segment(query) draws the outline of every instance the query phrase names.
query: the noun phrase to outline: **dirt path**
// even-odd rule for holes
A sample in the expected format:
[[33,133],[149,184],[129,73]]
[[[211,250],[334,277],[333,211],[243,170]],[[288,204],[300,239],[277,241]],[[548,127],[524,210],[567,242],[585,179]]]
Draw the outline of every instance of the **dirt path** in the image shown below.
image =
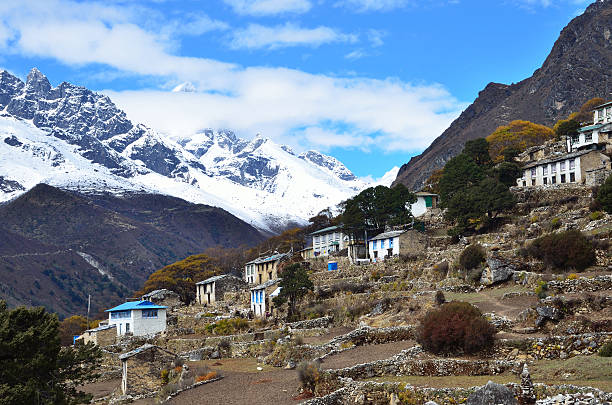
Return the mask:
[[411,340],[374,345],[359,346],[332,356],[327,357],[322,364],[322,369],[335,369],[348,367],[360,364],[388,358],[404,350],[414,346],[416,342]]

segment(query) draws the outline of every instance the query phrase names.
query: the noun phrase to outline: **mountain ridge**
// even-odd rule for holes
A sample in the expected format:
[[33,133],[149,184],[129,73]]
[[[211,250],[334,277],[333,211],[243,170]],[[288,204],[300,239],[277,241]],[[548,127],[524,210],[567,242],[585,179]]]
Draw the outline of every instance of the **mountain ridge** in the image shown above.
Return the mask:
[[467,140],[487,136],[498,127],[517,119],[527,120],[540,124],[549,125],[579,109],[583,103],[594,97],[612,98],[612,43],[611,39],[612,17],[612,0],[599,0],[587,7],[583,14],[575,18],[562,30],[551,51],[540,68],[534,71],[532,76],[514,84],[489,83],[479,94],[475,101],[423,152],[402,166],[393,184],[401,183],[414,190],[420,189],[434,170],[442,168],[449,159],[459,154]]

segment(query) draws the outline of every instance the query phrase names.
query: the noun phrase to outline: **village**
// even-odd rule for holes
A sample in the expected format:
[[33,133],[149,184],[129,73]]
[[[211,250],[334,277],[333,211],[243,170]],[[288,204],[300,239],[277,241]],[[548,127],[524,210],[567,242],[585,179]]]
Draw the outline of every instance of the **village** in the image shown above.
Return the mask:
[[[528,148],[514,159],[521,164],[521,174],[511,191],[517,202],[515,213],[500,228],[455,240],[446,233],[450,227],[440,207],[440,195],[425,190],[415,193],[416,201],[411,204],[412,222],[362,236],[344,231],[342,224],[321,228],[309,234],[306,247],[298,251],[271,251],[243,264],[241,277],[229,273],[193,281],[194,302],[184,303],[175,291],[157,290],[107,309],[108,319],[74,339],[76,344],[94,343],[103,349],[104,359],[100,381],[85,387],[98,403],[214,403],[399,404],[474,404],[490,395],[508,398],[510,404],[608,403],[612,400],[611,359],[597,355],[603,348],[612,346],[612,258],[610,254],[612,215],[591,208],[596,190],[612,172],[612,101],[594,108],[592,124],[580,128],[578,135]],[[476,354],[438,355],[418,342],[419,322],[428,311],[455,300],[473,304],[495,329],[495,344],[487,351]],[[576,230],[587,236],[594,250],[594,262],[582,271],[567,269],[551,272],[542,261],[526,253],[529,243],[551,232]],[[297,304],[298,319],[287,321],[287,309],[275,303],[282,290],[283,272],[293,264],[305,269],[313,286]],[[480,250],[483,258],[472,267],[461,259],[468,250]]]

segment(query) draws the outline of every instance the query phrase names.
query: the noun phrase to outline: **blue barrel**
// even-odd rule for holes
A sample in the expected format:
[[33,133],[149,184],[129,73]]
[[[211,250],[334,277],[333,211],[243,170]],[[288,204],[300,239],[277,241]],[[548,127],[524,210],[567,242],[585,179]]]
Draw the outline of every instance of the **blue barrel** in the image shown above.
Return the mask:
[[337,261],[329,261],[328,264],[328,271],[338,270],[338,265]]

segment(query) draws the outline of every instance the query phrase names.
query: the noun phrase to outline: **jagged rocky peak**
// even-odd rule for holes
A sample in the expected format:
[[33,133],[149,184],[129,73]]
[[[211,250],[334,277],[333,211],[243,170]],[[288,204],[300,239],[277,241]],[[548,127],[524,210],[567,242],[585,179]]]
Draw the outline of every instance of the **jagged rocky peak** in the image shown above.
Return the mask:
[[5,70],[0,73],[0,108],[4,108],[11,100],[15,95],[21,93],[22,90],[25,84],[17,77],[8,72]]
[[335,174],[339,179],[350,181],[356,179],[353,173],[343,164],[335,158],[321,153],[313,150],[310,150],[299,155],[299,158],[310,162],[318,166],[329,170]]
[[43,74],[36,68],[32,68],[30,72],[27,77],[26,86],[26,92],[32,94],[39,96],[46,96],[50,91],[52,87],[47,77]]

